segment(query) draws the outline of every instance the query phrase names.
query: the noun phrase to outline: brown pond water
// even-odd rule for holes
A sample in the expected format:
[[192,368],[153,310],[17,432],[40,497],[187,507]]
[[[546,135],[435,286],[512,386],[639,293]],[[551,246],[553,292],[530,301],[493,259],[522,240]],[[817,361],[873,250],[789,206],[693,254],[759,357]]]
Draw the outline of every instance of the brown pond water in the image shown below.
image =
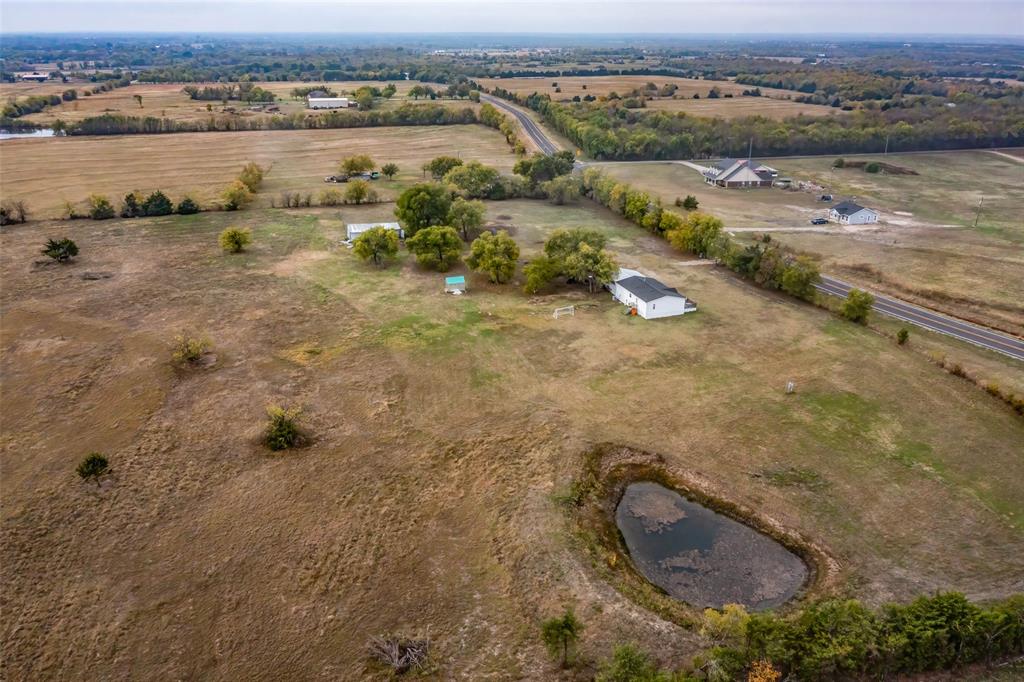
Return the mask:
[[760,610],[779,606],[795,596],[809,576],[808,568],[802,559],[775,540],[741,523],[684,498],[676,492],[654,482],[635,482],[627,487],[616,510],[616,522],[636,567],[649,581],[665,590],[671,596],[695,606],[719,608],[728,603],[741,604],[750,610]]

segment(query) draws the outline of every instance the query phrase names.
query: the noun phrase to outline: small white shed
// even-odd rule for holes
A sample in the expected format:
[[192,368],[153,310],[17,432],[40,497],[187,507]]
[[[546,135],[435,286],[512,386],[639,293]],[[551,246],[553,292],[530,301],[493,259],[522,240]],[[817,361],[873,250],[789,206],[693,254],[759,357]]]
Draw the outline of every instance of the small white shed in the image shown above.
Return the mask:
[[399,238],[405,239],[404,231],[399,223],[395,222],[380,222],[378,223],[346,224],[346,240],[351,241],[367,230],[378,227],[381,227],[398,232]]
[[654,319],[685,314],[697,310],[696,304],[686,298],[676,290],[651,277],[646,276],[634,270],[620,269],[614,281],[608,285],[614,298],[629,307],[636,310],[636,314],[645,319]]

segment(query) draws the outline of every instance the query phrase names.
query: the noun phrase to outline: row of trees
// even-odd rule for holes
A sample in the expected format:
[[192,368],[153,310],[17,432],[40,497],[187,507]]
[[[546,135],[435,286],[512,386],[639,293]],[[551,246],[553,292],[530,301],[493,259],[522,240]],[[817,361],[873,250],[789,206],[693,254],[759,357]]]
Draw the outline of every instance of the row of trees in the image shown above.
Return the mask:
[[501,112],[491,104],[485,103],[480,107],[479,118],[479,122],[486,126],[496,129],[503,134],[508,144],[512,147],[514,152],[520,156],[524,154],[526,150],[525,146],[518,137],[517,128],[513,120]]
[[298,113],[265,117],[242,117],[230,115],[212,115],[205,119],[183,121],[167,118],[132,116],[110,113],[63,125],[62,130],[68,135],[158,134],[162,133],[267,130],[355,128],[366,127],[470,124],[478,122],[476,114],[471,108],[458,109],[437,104],[414,104],[408,103],[395,109],[366,111],[329,111],[317,114]]
[[1024,109],[1019,98],[968,101],[951,108],[943,106],[921,106],[909,109],[859,110],[848,115],[820,117],[798,116],[780,121],[758,116],[731,119],[699,117],[680,112],[629,110],[617,102],[561,104],[544,95],[519,96],[496,87],[493,93],[534,109],[542,115],[546,122],[594,159],[626,160],[713,157],[746,155],[750,140],[758,154],[771,155],[881,152],[889,140],[889,151],[902,151],[1024,145]]
[[230,100],[235,100],[247,102],[272,102],[276,100],[276,96],[271,92],[260,87],[251,82],[245,81],[239,83],[199,87],[192,85],[186,86],[181,90],[193,100],[204,101],[221,101],[225,103]]
[[[616,646],[611,657],[598,665],[597,682],[724,682],[741,679],[753,682],[776,682],[782,679],[812,680],[878,678],[957,669],[972,663],[992,664],[1001,658],[1024,653],[1024,596],[1018,595],[985,607],[971,603],[964,595],[950,592],[921,597],[906,605],[890,604],[875,612],[854,600],[828,600],[812,603],[787,616],[770,613],[748,614],[742,606],[731,604],[720,610],[706,609],[699,632],[713,647],[695,659],[685,672],[660,669],[650,656],[632,644]],[[541,624],[541,637],[548,650],[564,667],[573,662],[572,654],[585,626],[570,610]]]
[[766,236],[763,241],[742,247],[723,232],[721,219],[695,211],[683,216],[663,207],[659,199],[652,199],[649,194],[619,181],[596,168],[587,168],[583,174],[583,187],[587,196],[649,231],[668,240],[675,248],[703,257],[716,258],[735,272],[765,288],[777,289],[806,300],[813,300],[815,296],[815,284],[821,279],[816,263],[807,255],[790,253]]

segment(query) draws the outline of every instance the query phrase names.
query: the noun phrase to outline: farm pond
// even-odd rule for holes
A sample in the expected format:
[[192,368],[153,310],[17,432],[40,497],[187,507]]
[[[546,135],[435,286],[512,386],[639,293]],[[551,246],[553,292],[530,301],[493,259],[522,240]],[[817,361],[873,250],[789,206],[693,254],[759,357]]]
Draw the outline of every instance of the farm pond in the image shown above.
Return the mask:
[[772,538],[750,527],[687,499],[678,493],[657,483],[642,480],[627,486],[615,512],[615,521],[637,570],[648,580],[671,596],[694,606],[719,608],[730,603],[740,604],[751,610],[761,610],[780,606],[798,593],[809,577],[808,567],[801,558]]

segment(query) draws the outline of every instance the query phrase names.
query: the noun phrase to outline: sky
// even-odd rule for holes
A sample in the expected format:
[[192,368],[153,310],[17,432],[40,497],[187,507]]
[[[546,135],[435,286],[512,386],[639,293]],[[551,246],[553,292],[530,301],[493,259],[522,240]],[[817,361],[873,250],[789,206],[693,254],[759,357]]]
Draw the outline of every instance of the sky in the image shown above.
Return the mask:
[[56,0],[0,0],[0,33],[51,32],[212,32],[421,33],[444,32],[503,33],[814,34],[977,35],[1024,36],[1024,0],[636,0],[533,0],[491,2],[487,0],[256,0]]

